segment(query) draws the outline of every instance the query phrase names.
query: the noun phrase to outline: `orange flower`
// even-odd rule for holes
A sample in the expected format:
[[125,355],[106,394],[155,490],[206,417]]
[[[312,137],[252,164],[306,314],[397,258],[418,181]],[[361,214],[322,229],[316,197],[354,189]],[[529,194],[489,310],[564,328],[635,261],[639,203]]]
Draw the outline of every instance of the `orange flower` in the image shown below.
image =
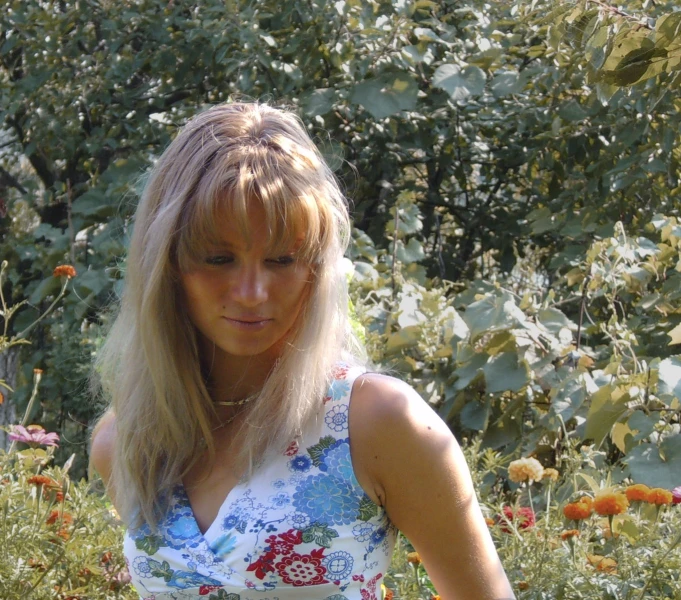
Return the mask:
[[650,490],[647,501],[652,504],[659,506],[672,504],[673,500],[673,496],[671,492],[662,488],[654,488]]
[[559,473],[556,469],[552,468],[545,468],[544,471],[543,475],[543,479],[550,479],[554,482],[556,482],[557,481],[559,477]]
[[571,530],[566,530],[561,533],[561,539],[564,541],[569,540],[580,535],[579,531],[575,529],[569,529]]
[[432,595],[431,598],[431,600],[441,600],[441,596],[439,595]]
[[648,496],[651,491],[649,487],[643,484],[635,484],[627,487],[625,491],[625,495],[630,502],[639,501],[648,501]]
[[600,515],[605,516],[610,516],[620,514],[626,511],[629,505],[629,502],[625,494],[618,492],[601,492],[595,496],[593,503],[594,510]]
[[590,564],[595,567],[598,571],[612,574],[616,573],[616,569],[617,563],[615,560],[599,555],[587,554],[587,559]]
[[64,276],[70,279],[76,276],[76,271],[74,267],[70,265],[60,265],[54,268],[53,275],[55,277],[60,277]]
[[418,552],[411,552],[407,554],[407,561],[412,564],[416,565],[421,564],[422,561]]
[[[60,518],[60,510],[53,510],[45,521],[49,525],[56,523]],[[73,520],[69,513],[64,512],[61,516],[62,522],[66,525],[71,524]]]
[[591,516],[593,509],[593,504],[591,499],[585,496],[575,502],[567,504],[563,509],[564,516],[568,519],[577,521],[587,519]]
[[27,479],[27,483],[36,485],[55,486],[57,485],[55,481],[50,478],[50,477],[42,475],[34,475]]
[[518,589],[522,591],[525,590],[527,590],[529,587],[529,583],[526,581],[519,581],[517,584]]
[[485,519],[485,523],[489,526],[487,527],[491,527],[495,525],[495,523],[494,519],[487,517]]

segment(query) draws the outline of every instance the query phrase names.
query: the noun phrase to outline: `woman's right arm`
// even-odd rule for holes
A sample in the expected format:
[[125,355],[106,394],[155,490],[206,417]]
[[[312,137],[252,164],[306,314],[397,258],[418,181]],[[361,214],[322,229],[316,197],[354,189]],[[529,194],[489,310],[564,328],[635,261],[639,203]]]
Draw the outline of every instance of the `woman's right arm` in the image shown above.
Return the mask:
[[114,494],[110,482],[113,455],[115,440],[115,415],[111,412],[107,412],[100,420],[95,427],[92,434],[92,440],[90,452],[90,464],[101,477],[106,487],[107,492],[113,503],[115,504]]

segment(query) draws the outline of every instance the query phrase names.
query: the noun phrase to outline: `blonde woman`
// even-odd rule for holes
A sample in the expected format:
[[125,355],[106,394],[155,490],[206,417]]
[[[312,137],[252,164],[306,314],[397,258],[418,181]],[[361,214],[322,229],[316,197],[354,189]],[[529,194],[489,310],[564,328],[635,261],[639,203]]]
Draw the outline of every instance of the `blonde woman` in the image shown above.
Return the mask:
[[404,532],[419,552],[440,595],[446,599],[487,600],[513,597],[481,513],[461,451],[447,427],[408,385],[390,377],[365,372],[363,355],[347,324],[347,296],[340,264],[350,236],[347,206],[333,176],[299,120],[290,113],[259,104],[234,104],[213,107],[188,123],[156,164],[137,210],[128,258],[124,293],[116,321],[98,358],[97,371],[111,405],[93,433],[92,464],[104,479],[116,507],[129,525],[124,547],[134,585],[143,599],[206,598],[220,600],[292,599],[363,600],[381,597],[380,584],[388,568],[397,528]]

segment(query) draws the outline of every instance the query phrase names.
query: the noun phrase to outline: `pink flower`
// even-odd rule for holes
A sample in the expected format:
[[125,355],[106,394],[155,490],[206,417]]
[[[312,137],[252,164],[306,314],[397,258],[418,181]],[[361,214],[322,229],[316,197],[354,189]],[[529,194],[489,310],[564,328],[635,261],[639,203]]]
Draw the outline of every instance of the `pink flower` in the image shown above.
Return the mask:
[[21,442],[33,445],[58,446],[59,436],[57,433],[46,433],[43,427],[36,425],[30,425],[27,427],[20,425],[15,425],[9,435],[9,439],[13,441]]
[[522,530],[535,526],[535,515],[531,508],[527,507],[519,507],[515,512],[511,506],[504,506],[502,510],[505,518],[499,516],[500,529],[506,533],[510,533],[511,529],[508,523],[514,520],[517,524],[517,528]]
[[673,502],[673,504],[681,504],[681,486],[678,486],[672,490]]

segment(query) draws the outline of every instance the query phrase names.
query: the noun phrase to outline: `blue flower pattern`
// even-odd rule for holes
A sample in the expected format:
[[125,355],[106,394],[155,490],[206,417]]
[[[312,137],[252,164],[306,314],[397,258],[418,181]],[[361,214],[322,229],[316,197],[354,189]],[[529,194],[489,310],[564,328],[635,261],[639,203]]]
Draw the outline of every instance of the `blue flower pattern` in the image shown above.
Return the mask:
[[[155,534],[145,525],[127,533],[125,543],[125,552],[134,584],[144,600],[179,600],[218,597],[218,591],[236,600],[318,600],[356,600],[373,596],[373,590],[389,565],[396,532],[383,509],[373,504],[357,481],[352,464],[348,431],[348,411],[352,382],[363,371],[342,365],[336,372],[320,409],[323,413],[288,450],[259,466],[250,480],[240,482],[224,502],[214,522],[205,533],[201,533],[183,487],[179,485],[173,492],[166,515]],[[316,569],[316,580],[291,582],[296,573],[309,573],[312,566]],[[304,561],[307,570],[296,568],[296,560]],[[373,589],[363,588],[369,582]]]

